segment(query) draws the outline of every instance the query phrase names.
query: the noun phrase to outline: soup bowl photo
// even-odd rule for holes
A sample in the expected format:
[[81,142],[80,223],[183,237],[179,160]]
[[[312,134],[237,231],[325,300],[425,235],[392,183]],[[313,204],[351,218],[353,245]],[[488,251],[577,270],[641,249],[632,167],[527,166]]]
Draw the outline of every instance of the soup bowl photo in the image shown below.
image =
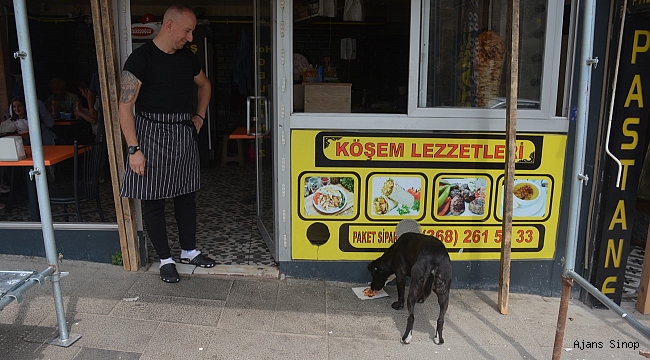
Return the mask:
[[539,200],[540,196],[540,190],[539,185],[534,183],[530,181],[515,181],[513,190],[514,194],[513,199],[519,206],[523,207],[531,205],[535,203]]

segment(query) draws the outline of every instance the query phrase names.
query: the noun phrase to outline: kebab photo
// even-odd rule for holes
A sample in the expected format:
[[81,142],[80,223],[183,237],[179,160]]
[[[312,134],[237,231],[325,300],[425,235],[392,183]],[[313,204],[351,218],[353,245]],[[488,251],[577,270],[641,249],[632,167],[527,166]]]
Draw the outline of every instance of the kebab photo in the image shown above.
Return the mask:
[[[399,215],[407,215],[413,213],[419,213],[420,209],[420,193],[421,179],[418,178],[402,177],[400,178],[378,178],[374,181],[373,188],[381,187],[380,194],[376,194],[373,199],[372,205],[373,213],[377,215],[385,215],[394,210]],[[404,185],[409,184],[409,186]]]

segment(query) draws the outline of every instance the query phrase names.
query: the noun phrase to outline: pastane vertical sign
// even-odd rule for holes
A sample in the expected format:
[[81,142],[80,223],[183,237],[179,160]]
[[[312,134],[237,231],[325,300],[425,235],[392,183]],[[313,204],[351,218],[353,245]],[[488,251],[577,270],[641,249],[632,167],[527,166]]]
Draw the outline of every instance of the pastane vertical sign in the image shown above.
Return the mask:
[[645,18],[630,16],[626,18],[620,61],[609,143],[610,152],[620,160],[621,168],[619,181],[619,166],[609,157],[605,158],[607,162],[602,190],[604,200],[600,206],[601,221],[596,236],[596,244],[592,264],[592,284],[617,304],[621,303],[625,273],[625,269],[631,236],[636,202],[638,181],[642,168],[645,149],[643,149],[648,119],[648,106],[650,106],[650,22]]

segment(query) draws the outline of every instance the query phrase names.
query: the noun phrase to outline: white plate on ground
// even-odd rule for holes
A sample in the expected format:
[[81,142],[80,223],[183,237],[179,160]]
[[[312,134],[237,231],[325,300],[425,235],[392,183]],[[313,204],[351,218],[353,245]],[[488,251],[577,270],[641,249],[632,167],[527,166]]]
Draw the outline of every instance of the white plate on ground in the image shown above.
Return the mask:
[[381,298],[390,296],[388,295],[384,289],[380,290],[375,296],[371,297],[365,296],[363,292],[365,288],[366,289],[370,286],[366,286],[364,287],[353,287],[352,289],[355,294],[359,299],[364,300]]

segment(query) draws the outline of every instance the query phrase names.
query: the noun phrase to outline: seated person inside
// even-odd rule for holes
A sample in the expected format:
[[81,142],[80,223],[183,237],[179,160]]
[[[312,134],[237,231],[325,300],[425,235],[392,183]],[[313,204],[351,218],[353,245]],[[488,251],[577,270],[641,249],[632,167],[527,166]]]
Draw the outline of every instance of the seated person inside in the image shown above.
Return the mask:
[[66,91],[66,82],[60,78],[53,78],[50,82],[50,87],[52,95],[48,97],[45,103],[48,107],[52,115],[59,118],[61,112],[68,113],[74,113],[75,108],[79,106],[80,100],[76,94]]
[[[37,100],[38,112],[41,125],[41,136],[43,145],[55,145],[56,136],[51,129],[54,125],[54,120],[49,113],[45,105],[41,100]],[[12,100],[11,107],[11,120],[14,121],[16,128],[19,132],[28,130],[28,126],[26,106],[25,100],[23,96],[17,96]]]
[[89,88],[89,84],[85,81],[82,81],[79,86],[79,90],[81,94],[86,100],[88,105],[88,109],[78,106],[74,111],[74,116],[78,118],[86,120],[91,126],[92,132],[95,136],[97,134],[97,130],[99,125],[100,102],[95,92],[94,92]]

